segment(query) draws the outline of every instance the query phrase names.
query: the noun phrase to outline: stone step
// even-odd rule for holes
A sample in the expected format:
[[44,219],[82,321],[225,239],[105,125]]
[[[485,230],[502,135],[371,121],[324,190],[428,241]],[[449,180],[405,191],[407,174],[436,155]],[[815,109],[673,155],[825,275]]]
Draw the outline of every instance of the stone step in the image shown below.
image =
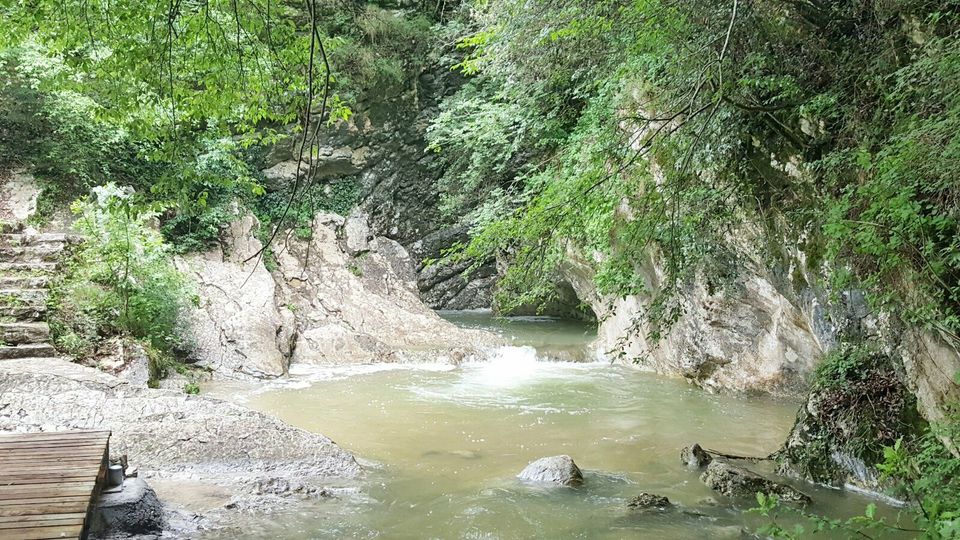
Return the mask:
[[0,306],[0,320],[10,322],[20,322],[41,321],[45,319],[47,309],[46,306]]
[[0,360],[47,357],[52,357],[56,355],[56,351],[53,346],[48,343],[41,343],[37,344],[31,344],[15,346],[0,346]]
[[10,289],[0,289],[0,307],[14,307],[41,306],[45,306],[49,292],[45,289],[18,289],[12,288]]
[[50,337],[50,330],[47,322],[18,322],[14,323],[0,323],[0,342],[6,345],[18,345],[44,343],[49,341]]
[[75,234],[65,233],[37,233],[33,234],[15,233],[9,233],[5,234],[0,234],[0,246],[6,246],[10,247],[17,246],[37,245],[48,244],[64,246],[71,243],[76,243],[82,240],[81,236]]
[[0,275],[11,276],[37,276],[48,275],[56,270],[56,263],[52,262],[0,262]]
[[10,263],[19,262],[52,262],[57,261],[63,251],[63,244],[53,243],[42,243],[38,244],[31,244],[20,246],[0,246],[0,260]]
[[0,289],[43,289],[47,288],[50,282],[50,278],[45,276],[37,276],[35,277],[27,275],[28,276],[0,276]]

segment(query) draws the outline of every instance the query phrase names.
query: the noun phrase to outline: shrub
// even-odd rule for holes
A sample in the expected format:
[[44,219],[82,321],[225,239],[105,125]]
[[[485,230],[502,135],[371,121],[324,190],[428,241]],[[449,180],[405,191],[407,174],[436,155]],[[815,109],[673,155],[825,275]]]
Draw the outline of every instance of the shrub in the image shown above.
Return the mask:
[[166,352],[184,344],[180,329],[181,313],[191,295],[185,281],[170,261],[171,249],[151,225],[156,215],[156,210],[136,205],[132,189],[109,184],[94,189],[92,195],[76,202],[72,208],[79,216],[76,225],[86,237],[75,253],[64,275],[55,283],[51,301],[51,325],[57,345],[71,353],[81,357],[89,356],[103,337],[123,333],[145,341],[160,351]]

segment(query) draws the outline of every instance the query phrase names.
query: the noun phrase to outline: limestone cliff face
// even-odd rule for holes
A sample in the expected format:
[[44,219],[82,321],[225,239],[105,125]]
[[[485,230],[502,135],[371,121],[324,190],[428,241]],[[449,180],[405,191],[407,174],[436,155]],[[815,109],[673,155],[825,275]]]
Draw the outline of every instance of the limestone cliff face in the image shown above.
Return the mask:
[[443,320],[420,300],[416,285],[416,275],[411,257],[399,243],[386,237],[374,235],[363,214],[356,212],[347,218],[329,214],[318,214],[313,223],[313,237],[307,241],[288,237],[277,250],[278,269],[275,275],[280,286],[279,303],[288,306],[296,314],[297,336],[292,358],[293,363],[317,364],[413,361],[446,361],[459,362],[493,340],[484,333],[461,329]]
[[201,365],[210,368],[222,377],[253,377],[264,378],[277,377],[286,373],[291,349],[293,326],[289,311],[275,304],[276,285],[272,276],[256,259],[247,261],[261,249],[261,243],[252,235],[258,224],[252,215],[244,215],[232,223],[224,232],[220,246],[204,253],[190,255],[176,259],[176,267],[195,282],[199,299],[197,307],[189,314],[193,350],[188,355]]
[[[682,315],[656,340],[650,338],[652,328],[645,317],[653,298],[649,295],[605,296],[598,293],[592,283],[594,263],[571,250],[565,276],[581,298],[589,302],[600,321],[595,346],[598,352],[658,373],[681,376],[704,388],[798,394],[805,388],[805,379],[835,340],[836,329],[841,323],[828,319],[815,291],[791,284],[765,265],[754,248],[750,237],[746,236],[738,244],[738,264],[731,280],[722,286],[711,286],[701,273],[683,286],[681,295]],[[638,269],[652,290],[657,290],[664,281],[663,262],[659,254],[649,251],[639,258]]]
[[322,212],[315,217],[311,239],[299,239],[290,232],[277,238],[272,251],[277,268],[269,272],[261,259],[255,257],[262,244],[253,236],[258,224],[250,214],[242,214],[224,231],[219,248],[176,260],[178,268],[195,281],[199,298],[198,305],[190,315],[193,349],[188,356],[221,378],[273,378],[285,374],[291,364],[335,364],[412,361],[458,361],[479,353],[496,340],[484,332],[463,330],[443,320],[420,300],[417,288],[415,266],[409,254],[397,241],[374,234],[364,213],[357,211],[347,218]]

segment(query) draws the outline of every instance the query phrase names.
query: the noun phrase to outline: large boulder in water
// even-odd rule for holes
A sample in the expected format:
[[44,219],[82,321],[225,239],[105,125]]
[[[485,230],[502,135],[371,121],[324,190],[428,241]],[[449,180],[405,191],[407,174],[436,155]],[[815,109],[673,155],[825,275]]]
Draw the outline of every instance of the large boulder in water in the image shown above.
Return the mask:
[[710,464],[700,478],[707,486],[721,494],[732,497],[753,497],[758,492],[770,495],[776,495],[782,501],[806,504],[812,501],[809,496],[785,484],[772,481],[744,468],[736,466],[726,462],[714,460]]
[[571,457],[566,455],[539,458],[523,469],[517,477],[524,482],[547,484],[557,484],[567,486],[580,485],[583,481],[582,473]]

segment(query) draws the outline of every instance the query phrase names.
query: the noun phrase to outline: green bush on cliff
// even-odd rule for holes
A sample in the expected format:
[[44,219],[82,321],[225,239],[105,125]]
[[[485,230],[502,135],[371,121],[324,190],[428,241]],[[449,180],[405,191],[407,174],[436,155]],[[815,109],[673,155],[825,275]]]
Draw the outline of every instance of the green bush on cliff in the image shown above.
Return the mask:
[[82,357],[91,355],[100,341],[112,335],[123,334],[147,341],[154,348],[166,352],[184,344],[181,315],[191,296],[184,279],[172,264],[170,248],[150,223],[157,217],[155,210],[137,205],[131,189],[109,184],[94,189],[93,194],[73,205],[78,217],[76,225],[85,236],[83,243],[77,248],[67,267],[67,271],[54,283],[50,301],[51,311],[49,318],[55,343],[67,353]]

